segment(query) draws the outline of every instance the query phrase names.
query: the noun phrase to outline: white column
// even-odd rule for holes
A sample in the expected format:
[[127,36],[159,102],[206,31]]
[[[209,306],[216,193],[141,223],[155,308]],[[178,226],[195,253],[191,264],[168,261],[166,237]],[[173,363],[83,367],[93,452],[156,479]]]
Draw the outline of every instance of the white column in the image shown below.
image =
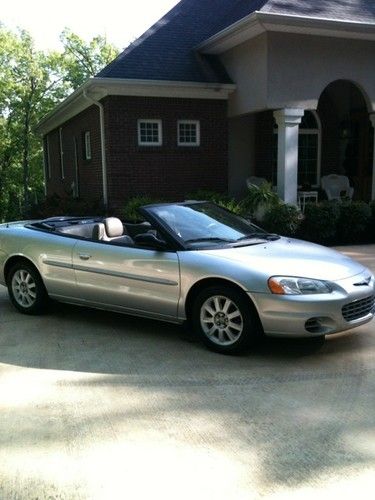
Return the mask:
[[304,114],[304,110],[300,109],[282,109],[273,112],[278,128],[278,149],[277,172],[278,179],[277,184],[278,193],[279,197],[287,203],[293,204],[297,205],[298,171],[298,151],[299,125]]
[[374,139],[373,156],[373,160],[372,179],[372,192],[371,199],[374,200],[375,200],[375,113],[369,115],[370,120],[374,129]]

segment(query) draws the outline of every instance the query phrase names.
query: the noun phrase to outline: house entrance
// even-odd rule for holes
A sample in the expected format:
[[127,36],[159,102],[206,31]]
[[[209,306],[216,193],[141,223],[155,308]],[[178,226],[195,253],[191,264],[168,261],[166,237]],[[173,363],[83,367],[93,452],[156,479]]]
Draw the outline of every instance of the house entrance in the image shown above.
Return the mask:
[[323,92],[319,100],[318,111],[322,124],[322,175],[327,175],[331,173],[336,173],[348,176],[351,184],[354,188],[354,198],[366,201],[371,200],[373,150],[374,144],[373,133],[366,102],[362,93],[358,87],[349,81],[340,80],[330,84]]

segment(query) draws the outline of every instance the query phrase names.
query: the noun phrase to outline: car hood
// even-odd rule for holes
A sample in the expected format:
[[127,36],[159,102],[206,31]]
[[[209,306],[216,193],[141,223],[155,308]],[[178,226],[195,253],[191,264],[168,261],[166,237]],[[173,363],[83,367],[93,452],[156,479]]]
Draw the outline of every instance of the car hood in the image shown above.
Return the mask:
[[282,236],[279,240],[259,243],[241,247],[209,250],[203,252],[217,258],[237,262],[254,269],[264,270],[268,276],[276,275],[299,276],[317,279],[334,281],[348,278],[364,272],[366,268],[357,262],[334,250],[318,245],[300,240],[284,238]]

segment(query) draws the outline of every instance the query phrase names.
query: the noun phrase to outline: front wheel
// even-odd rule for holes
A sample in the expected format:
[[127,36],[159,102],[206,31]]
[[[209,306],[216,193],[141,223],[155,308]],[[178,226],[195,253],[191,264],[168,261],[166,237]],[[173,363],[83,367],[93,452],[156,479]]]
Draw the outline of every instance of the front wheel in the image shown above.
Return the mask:
[[224,353],[236,353],[246,350],[255,344],[260,337],[262,331],[258,317],[250,301],[245,295],[238,291],[229,287],[222,287],[211,287],[204,290],[198,295],[194,303],[192,317],[194,329],[199,335],[203,342],[211,349],[217,352]]
[[25,262],[18,262],[9,271],[7,283],[9,296],[14,306],[22,313],[31,315],[40,313],[45,306],[48,299],[48,296],[42,280],[37,270],[31,265]]

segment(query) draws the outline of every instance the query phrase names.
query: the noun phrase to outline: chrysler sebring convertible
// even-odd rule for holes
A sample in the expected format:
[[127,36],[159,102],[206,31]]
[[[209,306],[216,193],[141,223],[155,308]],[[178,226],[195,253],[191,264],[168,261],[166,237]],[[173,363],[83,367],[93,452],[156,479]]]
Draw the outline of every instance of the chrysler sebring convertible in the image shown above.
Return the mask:
[[10,300],[21,313],[36,314],[45,310],[49,299],[176,323],[187,323],[211,349],[221,352],[237,352],[248,348],[263,335],[293,337],[322,337],[356,327],[370,321],[375,314],[375,280],[371,272],[360,264],[333,250],[317,245],[268,233],[248,221],[209,202],[189,202],[146,205],[139,210],[141,223],[127,223],[113,217],[57,217],[34,221],[9,223],[0,225],[0,283],[7,286]]

